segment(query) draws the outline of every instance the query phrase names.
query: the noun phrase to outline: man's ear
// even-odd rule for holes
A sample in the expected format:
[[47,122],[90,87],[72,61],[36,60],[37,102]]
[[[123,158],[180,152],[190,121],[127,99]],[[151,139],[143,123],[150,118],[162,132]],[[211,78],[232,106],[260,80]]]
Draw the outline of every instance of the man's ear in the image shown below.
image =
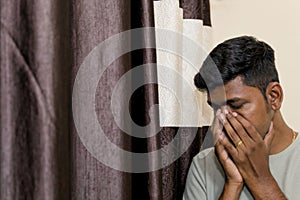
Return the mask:
[[283,98],[283,91],[281,86],[280,83],[276,82],[270,82],[266,90],[266,94],[267,100],[272,109],[273,110],[275,111],[280,109],[282,104]]

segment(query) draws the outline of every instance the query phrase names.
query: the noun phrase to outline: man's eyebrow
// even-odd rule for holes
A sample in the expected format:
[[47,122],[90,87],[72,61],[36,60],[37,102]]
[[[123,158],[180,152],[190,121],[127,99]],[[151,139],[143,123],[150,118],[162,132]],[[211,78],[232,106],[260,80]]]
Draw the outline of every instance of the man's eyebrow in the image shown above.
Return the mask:
[[237,97],[230,99],[226,101],[227,105],[229,103],[234,103],[240,101],[241,99]]

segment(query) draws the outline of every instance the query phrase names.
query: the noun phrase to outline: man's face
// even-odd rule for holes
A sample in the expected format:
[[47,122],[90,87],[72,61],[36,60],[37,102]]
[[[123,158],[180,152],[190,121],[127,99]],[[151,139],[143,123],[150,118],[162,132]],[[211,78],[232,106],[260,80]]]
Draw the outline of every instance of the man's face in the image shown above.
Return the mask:
[[227,107],[227,109],[237,113],[241,115],[249,121],[255,127],[262,137],[264,137],[268,130],[272,119],[272,114],[270,105],[268,105],[261,92],[258,88],[245,85],[243,82],[241,77],[237,77],[223,86],[216,87],[216,88],[209,92],[208,102],[212,107],[215,111],[220,108]]

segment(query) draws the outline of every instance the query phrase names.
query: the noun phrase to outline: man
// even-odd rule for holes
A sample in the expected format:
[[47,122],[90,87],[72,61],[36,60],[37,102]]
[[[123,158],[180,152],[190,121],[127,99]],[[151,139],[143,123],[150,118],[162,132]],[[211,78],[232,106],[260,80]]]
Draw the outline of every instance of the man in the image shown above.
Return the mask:
[[268,199],[272,200],[283,199],[300,199],[300,193],[300,142],[295,131],[288,126],[282,116],[280,110],[283,98],[283,93],[275,66],[273,49],[267,44],[252,37],[244,36],[228,40],[215,47],[206,59],[194,80],[196,87],[201,91],[206,91],[208,95],[208,102],[214,110],[215,116],[211,129],[215,142],[214,148],[206,149],[195,156],[189,170],[183,200],[205,200],[224,199],[228,200],[241,199]]

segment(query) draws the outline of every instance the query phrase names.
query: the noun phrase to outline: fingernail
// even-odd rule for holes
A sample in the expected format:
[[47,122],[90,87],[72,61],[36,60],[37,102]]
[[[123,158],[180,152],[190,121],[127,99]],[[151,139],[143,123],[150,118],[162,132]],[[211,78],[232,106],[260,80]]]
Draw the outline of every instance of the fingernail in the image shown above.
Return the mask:
[[226,115],[229,114],[229,111],[225,108],[224,107],[224,112]]
[[232,112],[232,116],[237,117],[238,114],[236,112]]

